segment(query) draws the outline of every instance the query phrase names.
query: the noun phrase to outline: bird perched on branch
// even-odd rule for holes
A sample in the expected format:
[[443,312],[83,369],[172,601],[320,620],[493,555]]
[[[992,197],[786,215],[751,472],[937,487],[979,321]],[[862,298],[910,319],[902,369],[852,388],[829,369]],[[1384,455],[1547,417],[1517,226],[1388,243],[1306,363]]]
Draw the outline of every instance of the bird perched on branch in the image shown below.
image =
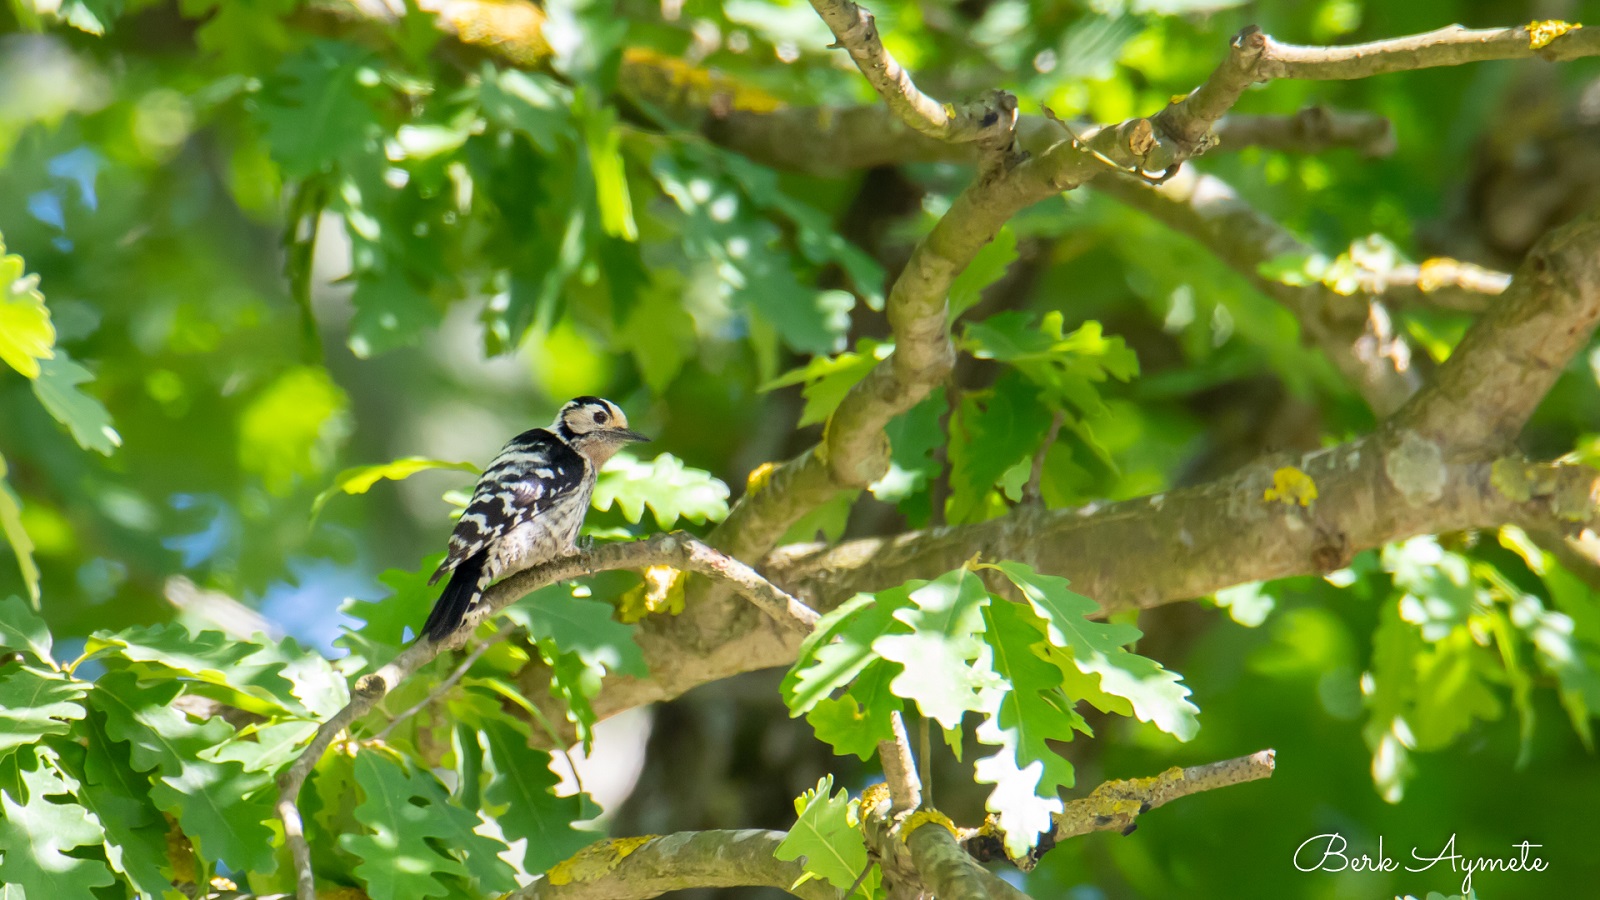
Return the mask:
[[448,541],[448,554],[430,580],[432,585],[449,572],[451,577],[423,627],[425,636],[437,643],[451,636],[475,607],[487,586],[502,576],[576,551],[576,538],[589,505],[599,468],[625,444],[649,439],[629,429],[625,414],[611,401],[583,395],[564,405],[549,428],[534,428],[511,439],[482,474],[467,507]]

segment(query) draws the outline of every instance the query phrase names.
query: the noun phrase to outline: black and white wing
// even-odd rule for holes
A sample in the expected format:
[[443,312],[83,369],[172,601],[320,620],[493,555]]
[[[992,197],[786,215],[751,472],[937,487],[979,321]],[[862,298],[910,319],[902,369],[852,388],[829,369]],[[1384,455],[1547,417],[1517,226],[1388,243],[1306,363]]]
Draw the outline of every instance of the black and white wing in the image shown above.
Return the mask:
[[447,556],[430,580],[431,584],[481,552],[492,549],[497,542],[515,529],[544,515],[549,509],[575,497],[581,490],[586,472],[584,459],[567,444],[542,427],[519,434],[508,443],[481,476],[470,501],[449,539]]

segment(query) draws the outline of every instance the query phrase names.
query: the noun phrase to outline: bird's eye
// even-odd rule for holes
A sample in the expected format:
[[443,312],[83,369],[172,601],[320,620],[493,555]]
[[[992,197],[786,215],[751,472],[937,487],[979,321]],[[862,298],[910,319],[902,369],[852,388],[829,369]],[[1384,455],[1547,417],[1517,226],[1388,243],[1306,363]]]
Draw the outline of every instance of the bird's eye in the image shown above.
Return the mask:
[[596,425],[605,425],[609,419],[608,413],[604,411],[596,411],[593,415],[593,420]]

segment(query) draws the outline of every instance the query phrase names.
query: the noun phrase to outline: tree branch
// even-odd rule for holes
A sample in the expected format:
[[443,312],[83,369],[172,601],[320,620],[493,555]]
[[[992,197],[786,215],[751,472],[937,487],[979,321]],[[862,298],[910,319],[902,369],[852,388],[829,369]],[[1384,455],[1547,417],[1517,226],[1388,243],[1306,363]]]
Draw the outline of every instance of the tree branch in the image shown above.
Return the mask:
[[1555,63],[1600,54],[1600,34],[1594,29],[1574,28],[1537,47],[1530,26],[1470,30],[1456,24],[1430,32],[1354,45],[1330,47],[1283,44],[1263,34],[1259,58],[1253,72],[1256,79],[1349,80],[1409,70],[1500,60],[1541,58]]
[[785,833],[760,830],[713,830],[638,838],[603,841],[584,850],[523,889],[507,895],[503,900],[646,900],[674,890],[751,886],[778,888],[805,900],[842,900],[843,893],[819,878],[796,884],[806,875],[800,862],[777,859],[774,854]]
[[[791,547],[774,554],[763,565],[771,578],[826,609],[861,591],[875,591],[957,567],[973,557],[1015,560],[1073,580],[1073,589],[1093,599],[1108,613],[1193,599],[1239,583],[1327,572],[1343,567],[1356,552],[1418,535],[1496,526],[1510,522],[1595,523],[1598,510],[1573,508],[1600,488],[1600,472],[1574,465],[1529,463],[1512,457],[1494,462],[1453,460],[1439,445],[1413,437],[1390,444],[1371,437],[1297,457],[1270,456],[1216,482],[1113,504],[1053,510],[1021,505],[1004,516],[981,523],[849,541],[832,547]],[[1315,480],[1319,497],[1307,508],[1262,499],[1280,465],[1299,468]]]
[[1417,390],[1421,380],[1410,365],[1409,350],[1394,333],[1388,312],[1376,297],[1364,305],[1321,284],[1293,285],[1261,275],[1261,265],[1279,256],[1309,256],[1313,251],[1276,222],[1243,201],[1228,184],[1215,177],[1189,171],[1156,188],[1124,177],[1098,180],[1095,188],[1199,241],[1227,265],[1251,281],[1264,294],[1279,302],[1297,318],[1305,335],[1335,365],[1380,417],[1394,412]]
[[[717,110],[698,104],[674,104],[670,98],[651,96],[640,98],[665,111],[675,120],[697,128],[714,143],[768,166],[817,174],[919,162],[974,163],[979,153],[969,144],[952,144],[914,132],[883,106],[829,107],[786,107],[769,110]],[[1347,146],[1369,156],[1387,155],[1393,148],[1393,130],[1388,118],[1367,112],[1337,111],[1313,105],[1293,115],[1228,115],[1216,123],[1217,151],[1230,152],[1252,146],[1290,152],[1312,153]],[[1041,153],[1061,139],[1061,128],[1041,115],[1024,115],[1017,120],[1017,145],[1028,152]],[[1074,129],[1086,134],[1096,130],[1094,123],[1073,123]]]
[[1135,826],[1137,817],[1176,799],[1206,791],[1271,777],[1275,768],[1275,751],[1267,749],[1245,757],[1184,768],[1173,768],[1150,778],[1110,781],[1099,786],[1087,797],[1067,802],[1062,812],[1054,815],[1055,828],[1051,836],[1056,843],[1094,831],[1117,831],[1127,835]]
[[1465,452],[1497,452],[1510,445],[1572,357],[1586,344],[1600,320],[1600,211],[1593,211],[1548,234],[1529,254],[1506,293],[1462,340],[1438,375],[1397,415],[1397,424]]
[[913,866],[923,882],[935,897],[947,900],[990,900],[989,884],[981,867],[957,842],[953,833],[937,821],[925,821],[908,833],[902,833],[902,838],[910,852]]
[[[669,565],[711,577],[767,611],[796,639],[816,621],[816,614],[763,579],[741,563],[727,558],[689,535],[674,532],[636,541],[604,545],[593,550],[563,557],[508,576],[489,588],[483,595],[483,601],[456,635],[457,642],[466,638],[476,624],[533,591],[564,580],[601,571]],[[278,778],[280,794],[276,807],[294,860],[299,900],[316,900],[315,879],[296,801],[309,774],[338,735],[368,712],[399,683],[435,658],[445,647],[425,639],[413,642],[388,664],[356,681],[349,704],[321,725],[306,748]],[[779,618],[792,609],[800,613],[793,621]]]
[[878,742],[878,754],[892,800],[890,815],[895,816],[912,811],[922,805],[920,785],[903,718],[897,710],[890,715],[894,739]]
[[887,50],[880,40],[872,14],[851,0],[810,0],[813,7],[860,70],[897,118],[919,133],[948,143],[976,143],[989,151],[1005,151],[1011,146],[1016,118],[1016,98],[1005,91],[992,91],[979,101],[957,105],[943,104],[919,91],[909,74]]

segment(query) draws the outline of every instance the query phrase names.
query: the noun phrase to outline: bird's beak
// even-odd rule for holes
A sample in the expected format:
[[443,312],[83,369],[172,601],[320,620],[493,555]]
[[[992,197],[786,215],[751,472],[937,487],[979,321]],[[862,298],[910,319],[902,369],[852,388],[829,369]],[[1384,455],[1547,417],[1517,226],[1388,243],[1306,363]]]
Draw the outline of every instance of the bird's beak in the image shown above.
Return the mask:
[[651,439],[644,435],[634,431],[625,429],[618,429],[610,433],[612,440],[620,442],[649,442]]

